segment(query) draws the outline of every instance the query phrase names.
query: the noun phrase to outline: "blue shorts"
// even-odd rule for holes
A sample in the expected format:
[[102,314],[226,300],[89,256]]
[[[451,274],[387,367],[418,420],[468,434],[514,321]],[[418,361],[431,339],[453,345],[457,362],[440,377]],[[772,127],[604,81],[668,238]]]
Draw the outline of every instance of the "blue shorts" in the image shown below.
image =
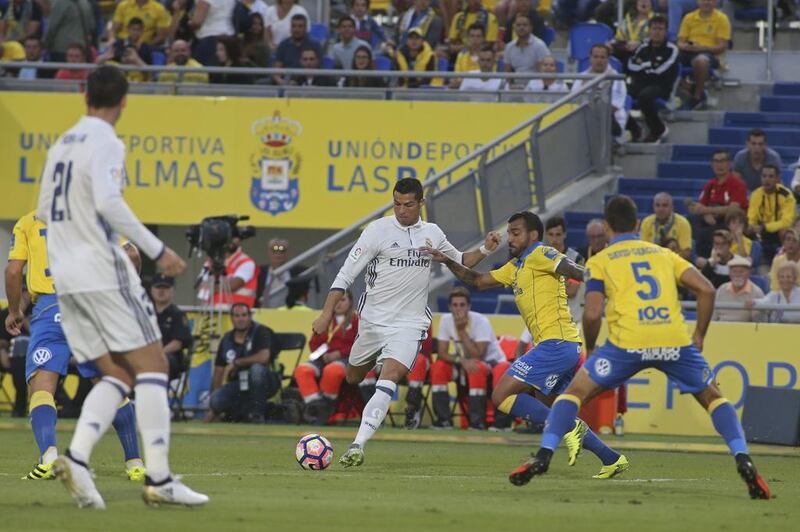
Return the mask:
[[698,349],[694,346],[635,349],[622,349],[608,342],[596,350],[586,362],[584,366],[588,371],[593,381],[605,388],[614,389],[641,370],[651,368],[660,370],[676,382],[681,393],[698,393],[708,387],[714,380],[713,371]]
[[[33,310],[30,325],[31,334],[26,359],[26,381],[30,380],[34,373],[39,370],[46,370],[63,376],[67,374],[71,351],[60,323],[60,313],[56,295],[49,294],[39,296]],[[89,378],[99,374],[95,368],[93,373],[90,368],[82,368],[80,364],[78,368],[80,375]]]
[[575,370],[580,358],[581,344],[579,343],[560,340],[545,340],[534,347],[513,363],[506,373],[512,377],[536,388],[545,395],[558,394],[562,393],[575,375]]

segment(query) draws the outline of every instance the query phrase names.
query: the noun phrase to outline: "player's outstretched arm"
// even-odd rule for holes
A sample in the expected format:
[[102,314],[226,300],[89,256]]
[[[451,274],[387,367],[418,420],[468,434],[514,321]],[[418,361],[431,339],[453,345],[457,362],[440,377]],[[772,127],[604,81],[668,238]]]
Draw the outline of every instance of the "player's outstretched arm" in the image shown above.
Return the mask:
[[581,282],[584,278],[584,268],[578,265],[570,259],[565,256],[559,263],[556,268],[556,273],[567,278]]
[[429,247],[422,247],[418,250],[431,256],[432,260],[444,264],[461,281],[480,290],[486,290],[501,287],[504,286],[489,274],[477,272],[458,263],[440,251]]
[[681,284],[686,287],[694,293],[697,299],[696,320],[696,325],[693,337],[693,342],[698,349],[702,349],[704,338],[706,334],[714,311],[715,289],[709,280],[705,277],[695,268],[689,268],[681,274],[680,279]]

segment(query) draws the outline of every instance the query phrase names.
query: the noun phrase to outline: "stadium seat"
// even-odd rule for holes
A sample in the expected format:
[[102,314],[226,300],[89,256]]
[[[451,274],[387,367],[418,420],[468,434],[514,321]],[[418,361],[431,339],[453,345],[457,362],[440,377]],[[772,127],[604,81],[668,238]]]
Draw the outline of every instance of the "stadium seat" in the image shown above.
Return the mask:
[[[717,127],[709,128],[709,143],[714,144],[723,144],[738,145],[744,147],[749,128]],[[768,137],[770,145],[796,146],[800,147],[800,128],[795,129],[785,128],[765,128],[764,130]]]
[[763,276],[755,275],[751,275],[750,280],[755,284],[766,294],[770,291],[769,288],[769,280]]
[[634,194],[645,195],[649,194],[654,195],[660,192],[666,192],[673,196],[696,196],[701,193],[705,184],[706,180],[701,180],[673,178],[660,178],[656,179],[648,178],[622,178],[618,180],[618,193],[629,195]]
[[330,33],[329,28],[327,24],[317,23],[313,23],[310,29],[309,34],[312,39],[317,41],[324,45],[328,39]]
[[[725,150],[732,156],[744,147],[740,145],[706,144],[702,145],[685,145],[677,144],[672,146],[672,160],[689,162],[691,161],[708,163],[710,168],[710,160],[714,151],[719,150]],[[796,161],[800,156],[800,146],[784,146],[776,145],[770,142],[769,147],[779,153],[784,162]]]
[[448,59],[447,58],[439,57],[437,63],[437,70],[441,72],[445,72],[450,70],[450,63]]
[[751,262],[753,268],[757,268],[761,264],[762,252],[762,243],[758,240],[753,240],[752,243],[750,256]]
[[[724,125],[734,127],[757,127],[761,128],[768,127],[800,127],[800,107],[798,107],[795,112],[729,112],[725,113]],[[797,105],[800,106],[800,98],[797,98],[798,102]]]
[[556,60],[556,71],[559,73],[564,73],[565,71],[565,65],[564,61]]
[[796,113],[800,107],[800,96],[763,96],[760,100],[760,110],[763,111]]
[[545,26],[544,30],[543,39],[544,42],[549,48],[555,40],[556,36],[556,30],[549,26]]
[[388,71],[392,70],[392,60],[385,56],[381,55],[377,55],[374,59],[376,69],[382,71]]
[[752,7],[750,8],[742,8],[734,10],[734,18],[736,21],[749,22],[767,20],[767,7]]
[[614,34],[611,28],[604,24],[600,23],[577,23],[571,29],[569,35],[569,59],[575,61],[579,61],[589,57],[591,48],[595,44],[608,42],[613,38]]
[[277,363],[282,375],[282,380],[287,380],[291,381],[295,369],[300,362],[302,356],[306,345],[306,336],[302,333],[276,333],[275,336],[282,353],[290,351],[297,351],[297,357],[292,365],[288,366],[282,362]]
[[166,65],[166,56],[163,52],[157,51],[153,51],[151,54],[152,61],[152,65]]
[[783,82],[781,83],[776,83],[773,87],[773,95],[779,95],[800,96],[800,83],[792,82]]
[[[645,216],[653,213],[653,202],[652,195],[649,194],[641,195],[634,194],[629,196],[635,203],[639,212],[640,216]],[[673,205],[674,211],[685,216],[688,215],[688,211],[683,201],[690,196],[677,196],[673,195]],[[607,194],[604,199],[605,203],[615,195],[615,194]],[[694,199],[693,195],[690,199]]]
[[657,174],[659,178],[694,179],[707,181],[713,174],[709,162],[700,162],[671,161],[658,164]]
[[321,64],[321,68],[326,69],[334,69],[335,67],[335,60],[332,58],[327,56],[323,56],[322,59]]

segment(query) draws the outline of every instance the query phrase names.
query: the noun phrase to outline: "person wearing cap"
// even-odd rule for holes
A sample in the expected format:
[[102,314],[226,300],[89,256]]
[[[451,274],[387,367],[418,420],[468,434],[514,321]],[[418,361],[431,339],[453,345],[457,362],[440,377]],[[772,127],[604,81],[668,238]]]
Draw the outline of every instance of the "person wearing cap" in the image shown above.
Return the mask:
[[[396,70],[401,71],[431,72],[437,70],[437,56],[431,47],[424,39],[422,31],[415,27],[409,30],[406,43],[400,46],[395,54]],[[417,88],[423,86],[442,86],[442,80],[437,78],[402,78],[399,82],[400,86],[411,88]]]
[[184,365],[185,354],[190,350],[193,340],[185,313],[174,304],[174,278],[157,273],[152,282],[150,292],[157,315],[157,320],[162,337],[163,351],[169,363],[169,376],[170,380],[178,378]]
[[271,301],[273,295],[282,291],[291,279],[301,274],[307,268],[299,264],[279,274],[274,273],[290,259],[289,248],[289,241],[284,238],[277,237],[270,239],[268,247],[268,263],[260,265],[256,291],[256,306],[263,308],[274,308],[282,306],[283,300]]
[[748,258],[736,255],[727,264],[729,271],[730,281],[724,283],[717,288],[713,321],[742,322],[758,322],[765,321],[765,317],[762,312],[744,307],[739,309],[722,309],[718,307],[718,303],[735,303],[744,304],[755,299],[761,298],[765,295],[762,290],[750,280],[752,267],[751,262]]

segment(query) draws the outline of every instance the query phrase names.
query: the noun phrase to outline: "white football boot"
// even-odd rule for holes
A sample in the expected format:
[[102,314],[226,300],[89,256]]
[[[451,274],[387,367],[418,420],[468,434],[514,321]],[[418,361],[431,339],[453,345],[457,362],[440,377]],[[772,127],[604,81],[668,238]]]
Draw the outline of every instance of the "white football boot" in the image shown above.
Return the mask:
[[68,491],[77,504],[79,508],[105,509],[106,507],[103,499],[96,488],[91,471],[84,466],[75,461],[67,455],[62,455],[57,458],[54,463],[54,468],[56,477],[61,480]]
[[161,486],[144,486],[142,496],[145,503],[152,506],[158,506],[162,504],[171,504],[189,506],[202,506],[209,502],[209,497],[205,495],[192,490],[182,483],[180,477],[176,477]]

